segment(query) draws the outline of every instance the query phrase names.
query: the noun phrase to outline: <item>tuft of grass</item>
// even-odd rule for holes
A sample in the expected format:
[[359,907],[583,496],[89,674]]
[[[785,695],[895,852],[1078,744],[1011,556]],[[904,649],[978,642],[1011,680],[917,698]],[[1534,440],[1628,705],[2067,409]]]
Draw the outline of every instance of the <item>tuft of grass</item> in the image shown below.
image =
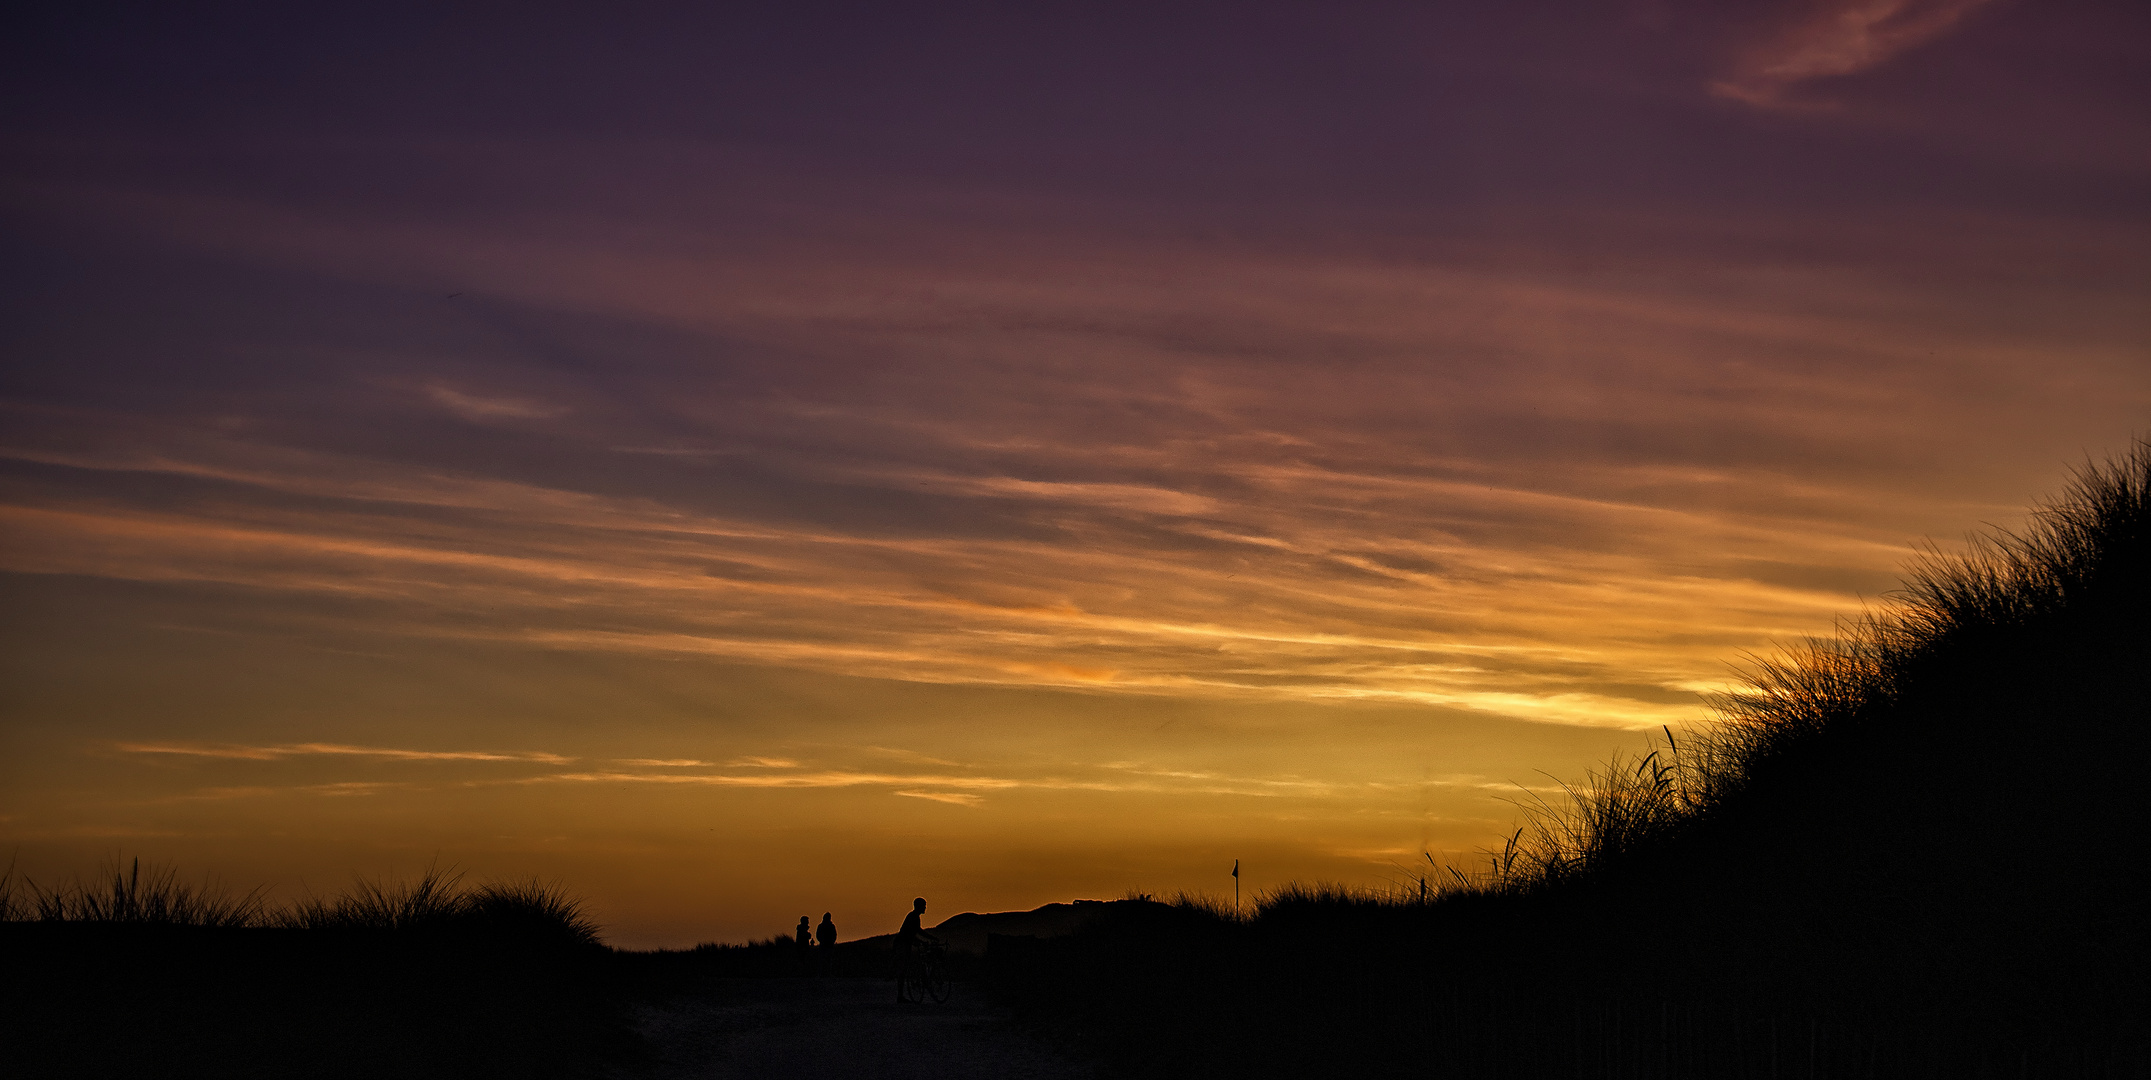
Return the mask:
[[151,864],[146,877],[139,857],[123,865],[116,859],[93,880],[46,889],[25,878],[20,891],[28,895],[18,897],[12,864],[0,889],[0,910],[9,921],[129,923],[215,927],[243,927],[263,925],[267,920],[261,887],[234,897],[208,883],[198,886],[180,880],[174,868]]
[[384,932],[451,932],[581,947],[599,947],[599,927],[584,911],[581,903],[558,885],[535,880],[498,882],[465,888],[461,873],[430,868],[414,882],[385,882],[357,879],[344,894],[330,899],[308,899],[277,915],[276,923],[294,928]]
[[550,940],[560,945],[598,947],[600,927],[583,909],[581,901],[569,895],[562,886],[533,879],[516,882],[499,882],[483,885],[465,895],[463,918],[472,925],[521,938]]
[[428,868],[416,882],[403,883],[355,879],[348,891],[331,899],[308,898],[279,915],[278,924],[304,929],[391,931],[438,929],[458,920],[467,906],[466,894],[459,888],[462,873]]
[[[1252,917],[1252,910],[1248,908],[1235,909],[1231,899],[1206,893],[1180,891],[1162,903],[1178,911],[1194,913],[1226,923],[1237,923],[1245,921]],[[1123,900],[1151,903],[1159,903],[1148,894],[1129,893]]]
[[1263,892],[1255,900],[1253,916],[1257,920],[1279,917],[1287,917],[1304,910],[1325,910],[1372,906],[1388,906],[1396,903],[1402,898],[1393,891],[1317,880],[1309,883],[1291,882]]
[[15,861],[12,857],[6,871],[0,871],[0,923],[18,921],[26,916],[28,908],[27,898],[20,895],[24,891],[22,878],[17,874]]

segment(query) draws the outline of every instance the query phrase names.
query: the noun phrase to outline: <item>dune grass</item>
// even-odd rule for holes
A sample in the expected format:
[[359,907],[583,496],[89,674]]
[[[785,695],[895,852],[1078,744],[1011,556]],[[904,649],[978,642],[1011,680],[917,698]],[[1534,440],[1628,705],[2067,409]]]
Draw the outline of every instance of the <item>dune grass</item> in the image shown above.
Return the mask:
[[519,937],[545,939],[562,945],[598,947],[599,927],[583,910],[580,902],[555,885],[533,880],[488,883],[466,888],[460,873],[430,869],[413,882],[397,883],[357,880],[343,894],[327,899],[310,898],[270,915],[268,924],[303,929],[381,931],[511,933]]
[[196,885],[181,879],[175,867],[115,859],[90,878],[47,887],[18,873],[12,863],[0,877],[0,922],[83,923],[338,931],[511,934],[573,946],[599,947],[599,926],[584,912],[581,902],[557,885],[534,880],[464,884],[461,872],[430,868],[411,881],[355,879],[345,892],[329,897],[309,897],[279,907],[268,904],[263,886],[235,896],[209,882]]
[[1967,550],[1950,556],[1931,546],[1907,571],[1904,587],[1827,638],[1810,639],[1740,671],[1747,688],[1715,699],[1712,722],[1687,732],[1664,731],[1664,743],[1636,757],[1615,759],[1577,785],[1564,785],[1565,799],[1526,804],[1524,824],[1500,852],[1487,852],[1477,868],[1438,868],[1440,892],[1521,893],[1590,878],[1641,852],[1661,849],[1735,804],[1778,762],[1825,738],[1846,735],[1863,727],[1906,723],[1910,710],[1900,707],[1937,681],[1961,678],[2000,644],[2045,632],[2105,635],[2110,642],[2142,637],[2141,621],[2151,620],[2151,442],[2139,442],[2131,451],[2107,463],[2081,466],[2061,498],[2038,508],[2021,534],[1994,528],[1970,538]]
[[265,925],[270,919],[259,888],[234,897],[208,883],[194,885],[180,879],[175,868],[151,864],[146,875],[139,858],[124,863],[116,859],[89,881],[77,880],[66,886],[46,888],[18,874],[12,864],[0,880],[0,921],[123,923],[211,927],[241,927]]
[[26,884],[17,872],[15,863],[12,858],[7,868],[0,872],[0,923],[13,922],[27,914],[28,909]]

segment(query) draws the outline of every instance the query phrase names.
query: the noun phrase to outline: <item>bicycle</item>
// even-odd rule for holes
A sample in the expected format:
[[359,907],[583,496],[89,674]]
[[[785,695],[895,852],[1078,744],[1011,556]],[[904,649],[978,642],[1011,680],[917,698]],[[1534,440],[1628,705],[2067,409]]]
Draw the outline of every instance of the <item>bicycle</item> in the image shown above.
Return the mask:
[[921,941],[913,946],[911,958],[900,971],[898,977],[898,995],[901,1000],[911,1003],[945,1003],[949,998],[952,986],[947,971],[946,944],[936,941]]

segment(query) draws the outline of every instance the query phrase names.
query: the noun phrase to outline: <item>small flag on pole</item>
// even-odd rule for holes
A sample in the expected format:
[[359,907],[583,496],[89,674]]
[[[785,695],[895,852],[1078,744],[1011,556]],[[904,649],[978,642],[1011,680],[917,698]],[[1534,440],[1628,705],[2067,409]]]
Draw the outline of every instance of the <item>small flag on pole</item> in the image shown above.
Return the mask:
[[1235,859],[1231,873],[1234,880],[1235,894],[1235,909],[1239,908],[1240,900],[1240,873],[1239,860]]

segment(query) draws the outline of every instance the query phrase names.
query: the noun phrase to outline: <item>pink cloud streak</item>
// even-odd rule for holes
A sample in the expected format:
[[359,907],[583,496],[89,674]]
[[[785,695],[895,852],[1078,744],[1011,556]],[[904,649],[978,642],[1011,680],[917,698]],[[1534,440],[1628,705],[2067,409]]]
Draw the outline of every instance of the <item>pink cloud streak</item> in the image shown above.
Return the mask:
[[1728,77],[1710,85],[1715,95],[1766,108],[1813,107],[1787,99],[1794,87],[1818,79],[1851,75],[1880,66],[1896,56],[1946,34],[1971,13],[1994,0],[1836,0],[1815,15],[1748,53]]

